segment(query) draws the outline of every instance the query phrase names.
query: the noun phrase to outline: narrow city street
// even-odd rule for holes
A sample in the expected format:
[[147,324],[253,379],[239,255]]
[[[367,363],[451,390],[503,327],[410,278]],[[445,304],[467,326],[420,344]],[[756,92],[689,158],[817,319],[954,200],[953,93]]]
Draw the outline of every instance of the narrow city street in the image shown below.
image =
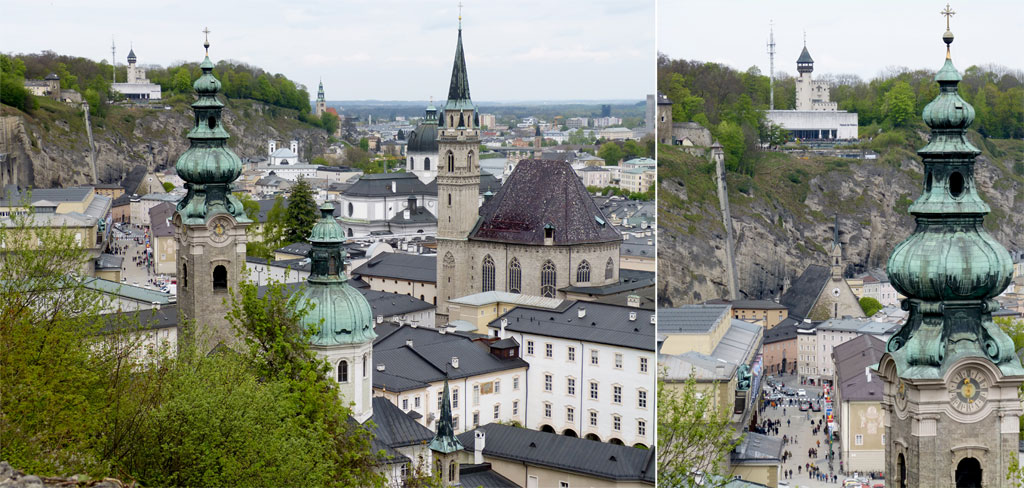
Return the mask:
[[146,229],[128,224],[123,224],[124,233],[116,228],[112,229],[110,246],[111,250],[118,249],[118,254],[124,258],[122,265],[122,283],[135,286],[146,287],[156,290],[161,288],[155,283],[161,278],[152,272],[152,267],[146,262]]
[[[780,486],[813,488],[842,486],[845,479],[867,475],[864,473],[843,473],[841,465],[839,441],[834,441],[832,449],[835,454],[835,462],[830,466],[828,458],[829,448],[824,403],[820,412],[801,411],[799,406],[801,399],[819,401],[823,390],[820,385],[801,384],[798,375],[775,376],[775,381],[795,390],[804,389],[806,396],[796,396],[784,397],[776,402],[775,406],[764,406],[759,416],[759,425],[765,426],[767,422],[778,422],[777,433],[771,428],[766,434],[779,438],[785,437],[786,444],[783,450],[788,456],[782,466],[783,472],[780,476]],[[880,479],[870,479],[869,487],[884,482]],[[816,476],[820,473],[827,479],[820,479]],[[766,387],[766,396],[770,388]]]

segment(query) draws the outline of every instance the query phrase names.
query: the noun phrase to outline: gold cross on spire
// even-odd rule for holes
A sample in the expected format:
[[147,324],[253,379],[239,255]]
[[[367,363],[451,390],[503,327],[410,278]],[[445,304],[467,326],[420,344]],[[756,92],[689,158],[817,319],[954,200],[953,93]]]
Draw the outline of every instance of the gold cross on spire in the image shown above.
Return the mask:
[[941,11],[940,10],[940,14],[945,16],[947,21],[947,30],[950,30],[950,17],[954,15],[955,15],[956,12],[951,10],[950,5],[947,3],[945,10]]
[[461,31],[462,11],[463,3],[460,1],[458,5],[459,9],[459,18],[458,16],[459,24],[459,28]]
[[204,46],[206,50],[206,54],[208,55],[208,50],[209,46],[208,35],[211,31],[207,28],[209,27],[204,27],[203,34],[204,32],[205,38]]

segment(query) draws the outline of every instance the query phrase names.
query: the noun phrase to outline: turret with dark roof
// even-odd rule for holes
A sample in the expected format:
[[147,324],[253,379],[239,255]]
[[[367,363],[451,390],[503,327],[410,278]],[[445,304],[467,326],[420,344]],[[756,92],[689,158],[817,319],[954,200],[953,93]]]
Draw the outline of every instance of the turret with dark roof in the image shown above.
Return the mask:
[[802,73],[807,72],[813,72],[813,65],[814,61],[810,55],[806,45],[805,45],[797,61],[798,72]]
[[429,444],[429,448],[433,451],[445,454],[449,454],[463,449],[463,445],[460,441],[454,434],[448,382],[446,378],[444,386],[441,403],[441,411],[437,426],[437,430],[435,436]]

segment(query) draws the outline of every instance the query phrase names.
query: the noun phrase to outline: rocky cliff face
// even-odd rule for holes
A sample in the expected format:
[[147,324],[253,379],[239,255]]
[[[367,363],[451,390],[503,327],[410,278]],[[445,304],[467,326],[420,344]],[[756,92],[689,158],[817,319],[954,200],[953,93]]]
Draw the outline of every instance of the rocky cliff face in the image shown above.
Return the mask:
[[[29,115],[4,106],[0,124],[0,154],[7,154],[6,158],[0,157],[0,184],[15,184],[40,188],[61,187],[92,183],[94,176],[90,159],[91,155],[83,111],[78,107],[48,102]],[[178,157],[190,145],[186,135],[193,123],[192,110],[185,104],[150,107],[110,106],[105,117],[91,117],[96,153],[95,179],[99,183],[117,183],[134,167],[141,164],[152,170],[161,170],[174,165]],[[267,140],[274,137],[287,148],[287,140],[300,140],[300,156],[307,161],[313,155],[322,153],[327,144],[327,132],[299,122],[295,117],[295,111],[273,107],[247,100],[230,100],[224,112],[224,120],[230,134],[229,146],[242,158],[262,158],[266,156]]]
[[[839,217],[840,237],[847,277],[867,269],[884,267],[893,248],[910,234],[915,224],[906,207],[922,193],[923,165],[909,151],[901,150],[898,155],[871,161],[815,157],[805,160],[782,153],[762,167],[755,178],[730,173],[728,182],[736,240],[736,264],[741,298],[774,298],[780,295],[787,280],[792,280],[811,264],[829,265],[827,250],[831,248],[835,214]],[[675,306],[728,296],[725,274],[725,233],[707,162],[659,145],[659,268],[659,300],[662,306]],[[1012,171],[1024,148],[1020,141],[998,141],[1005,149],[995,148],[999,157],[986,150],[976,166],[977,184],[992,210],[984,225],[995,238],[1012,252],[1024,248],[1024,179]]]

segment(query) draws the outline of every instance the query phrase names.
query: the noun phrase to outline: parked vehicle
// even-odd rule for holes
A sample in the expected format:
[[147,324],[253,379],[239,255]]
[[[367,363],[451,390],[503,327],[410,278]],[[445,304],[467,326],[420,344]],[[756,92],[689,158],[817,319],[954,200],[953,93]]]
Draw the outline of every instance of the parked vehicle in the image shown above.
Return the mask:
[[802,397],[805,396],[806,396],[806,390],[804,389],[799,389],[798,391],[797,389],[797,394]]
[[808,402],[800,402],[799,405],[799,410],[802,411],[808,411],[810,407],[810,406]]

